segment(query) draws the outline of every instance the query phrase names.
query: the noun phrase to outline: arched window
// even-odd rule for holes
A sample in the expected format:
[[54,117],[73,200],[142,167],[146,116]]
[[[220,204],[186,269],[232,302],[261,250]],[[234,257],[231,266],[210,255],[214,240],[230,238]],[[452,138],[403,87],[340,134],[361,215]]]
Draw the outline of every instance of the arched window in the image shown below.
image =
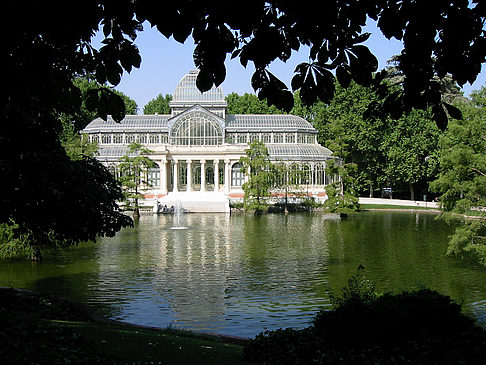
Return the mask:
[[222,144],[222,131],[217,120],[212,118],[204,113],[198,112],[194,112],[183,116],[176,122],[172,128],[170,137],[171,139],[171,144],[176,145],[199,146],[214,145],[218,145]]
[[231,182],[231,186],[242,186],[244,182],[244,173],[242,164],[238,163],[233,164],[231,170],[231,178],[232,176]]
[[319,163],[315,165],[314,170],[314,184],[317,185],[325,185],[325,169],[323,165],[324,164]]
[[311,183],[311,169],[309,165],[310,164],[303,164],[301,168],[301,182],[299,183],[307,185]]
[[297,185],[300,184],[301,173],[300,166],[296,163],[292,163],[290,166],[288,179],[289,183],[293,185]]

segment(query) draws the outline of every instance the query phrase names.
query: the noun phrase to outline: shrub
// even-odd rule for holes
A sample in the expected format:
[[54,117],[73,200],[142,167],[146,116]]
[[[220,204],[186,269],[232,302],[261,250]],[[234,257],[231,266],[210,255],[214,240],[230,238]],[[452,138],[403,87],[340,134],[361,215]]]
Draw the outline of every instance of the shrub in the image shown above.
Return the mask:
[[0,224],[0,259],[20,259],[31,258],[34,253],[34,249],[29,243],[29,238],[26,234],[20,235],[16,235],[14,231],[18,229],[18,225],[12,222],[8,223],[10,224],[4,223]]
[[358,270],[357,274],[348,281],[348,286],[343,289],[340,297],[334,297],[332,310],[322,310],[316,316],[311,327],[299,331],[287,329],[260,334],[247,345],[244,353],[247,359],[276,364],[298,364],[303,363],[330,364],[373,364],[377,363],[452,364],[464,363],[471,364],[484,364],[483,354],[486,350],[486,330],[475,325],[473,320],[461,313],[461,306],[445,296],[429,289],[423,289],[395,294],[389,293],[379,296],[374,289],[374,285],[364,278],[362,270]]

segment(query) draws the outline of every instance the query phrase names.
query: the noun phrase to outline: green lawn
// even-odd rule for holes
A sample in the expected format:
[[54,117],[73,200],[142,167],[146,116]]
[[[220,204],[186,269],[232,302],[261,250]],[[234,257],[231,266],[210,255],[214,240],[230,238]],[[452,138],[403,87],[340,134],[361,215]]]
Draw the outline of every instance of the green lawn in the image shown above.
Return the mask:
[[397,205],[377,204],[360,204],[360,208],[363,210],[384,209],[408,210],[429,210],[436,211],[440,210],[438,208],[415,206],[403,206]]
[[250,364],[242,359],[242,341],[184,331],[168,329],[163,330],[138,327],[113,321],[102,321],[94,319],[84,308],[66,301],[59,301],[55,298],[24,292],[0,288],[0,357],[4,363],[15,364],[53,364],[57,363],[68,364],[173,364]]

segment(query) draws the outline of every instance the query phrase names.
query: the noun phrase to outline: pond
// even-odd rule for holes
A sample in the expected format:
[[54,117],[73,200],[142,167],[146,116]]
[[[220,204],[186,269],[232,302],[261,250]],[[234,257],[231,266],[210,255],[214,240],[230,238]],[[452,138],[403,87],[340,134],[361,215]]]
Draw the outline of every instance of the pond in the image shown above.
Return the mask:
[[185,214],[177,224],[173,215],[142,216],[136,227],[122,230],[113,238],[100,239],[97,243],[85,243],[68,250],[52,250],[44,253],[45,259],[41,264],[19,261],[0,261],[0,286],[12,286],[63,296],[90,306],[96,311],[111,318],[149,326],[180,328],[245,337],[252,337],[261,331],[287,327],[300,328],[306,326],[320,308],[330,308],[329,291],[337,292],[356,271],[359,265],[364,265],[366,277],[375,282],[379,292],[427,287],[448,295],[464,305],[464,310],[486,325],[486,269],[475,263],[445,256],[448,236],[454,229],[435,219],[436,214],[420,212],[384,212],[370,211],[351,215],[342,220],[335,216],[316,213],[283,215],[271,214],[257,217],[241,214]]

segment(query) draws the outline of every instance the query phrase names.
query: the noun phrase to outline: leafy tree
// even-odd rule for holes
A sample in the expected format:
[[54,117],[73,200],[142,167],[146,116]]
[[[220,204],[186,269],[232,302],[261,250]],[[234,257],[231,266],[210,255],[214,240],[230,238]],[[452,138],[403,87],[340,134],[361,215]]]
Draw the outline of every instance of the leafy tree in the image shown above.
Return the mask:
[[150,100],[144,107],[143,112],[145,114],[170,114],[170,108],[169,104],[172,99],[172,96],[168,94],[165,95],[165,97],[161,94],[157,94],[159,95],[154,99]]
[[243,184],[244,196],[244,206],[245,210],[254,210],[255,214],[260,214],[267,208],[268,204],[267,200],[270,195],[270,191],[272,184],[272,178],[271,165],[268,152],[263,142],[256,140],[249,144],[249,147],[246,151],[246,156],[240,158],[240,162],[243,166],[244,171],[248,178],[248,180]]
[[130,144],[127,153],[120,159],[121,163],[117,166],[121,174],[119,180],[122,185],[126,202],[125,209],[133,209],[133,216],[138,218],[140,216],[138,200],[143,198],[142,192],[143,188],[151,185],[147,178],[148,174],[148,169],[154,166],[154,162],[147,156],[152,152],[145,148],[140,143],[134,142]]
[[314,125],[319,131],[319,141],[331,149],[335,155],[343,159],[345,164],[355,164],[357,168],[356,177],[356,188],[360,191],[369,191],[369,197],[373,196],[374,190],[385,182],[384,168],[385,164],[385,154],[382,147],[386,124],[381,118],[364,118],[363,114],[370,103],[378,98],[370,88],[363,87],[353,82],[346,89],[336,84],[336,96],[328,105],[321,104],[316,114]]
[[397,120],[389,119],[388,124],[383,137],[382,146],[386,160],[385,173],[388,181],[395,186],[408,185],[410,193],[410,200],[416,200],[415,188],[418,183],[433,178],[431,167],[433,167],[435,162],[435,156],[438,148],[439,130],[426,111],[418,110],[413,110],[410,114],[401,117]]
[[273,164],[272,165],[272,188],[278,191],[283,191],[284,195],[284,211],[286,214],[289,212],[288,207],[288,198],[290,193],[294,192],[300,188],[300,182],[304,175],[300,169],[301,168],[295,168],[296,165],[283,162],[278,162]]
[[[88,76],[84,77],[77,77],[73,82],[79,89],[81,93],[81,105],[80,109],[72,114],[61,113],[59,117],[62,124],[62,130],[59,135],[60,140],[68,155],[72,159],[79,159],[84,155],[93,157],[98,148],[97,143],[91,143],[78,132],[82,129],[90,122],[97,117],[96,112],[89,110],[87,106],[88,97],[90,90],[95,90],[103,86],[97,83],[92,76]],[[136,114],[138,108],[135,101],[121,92],[113,89],[110,89],[117,95],[121,97],[124,103],[126,112],[130,114]]]
[[283,113],[274,106],[269,106],[265,100],[260,100],[257,96],[253,94],[247,93],[241,96],[235,93],[231,93],[225,97],[228,104],[227,108],[228,114],[276,114]]
[[476,255],[482,263],[486,265],[486,224],[484,208],[486,204],[486,90],[484,86],[480,91],[472,93],[472,103],[464,103],[459,106],[462,110],[464,118],[460,120],[453,120],[440,140],[440,172],[438,177],[431,185],[431,189],[440,193],[440,203],[445,212],[442,216],[448,221],[458,218],[457,214],[471,213],[472,209],[481,209],[473,212],[484,219],[474,220],[461,218],[463,225],[459,227],[451,238],[448,249],[448,254],[461,254],[467,252],[471,252]]
[[61,141],[61,143],[70,159],[75,160],[82,160],[86,156],[93,157],[98,150],[98,144],[93,142],[89,142],[88,138],[75,130],[74,124],[68,121],[63,121],[63,129],[59,136]]
[[330,176],[339,176],[339,180],[326,186],[326,191],[328,198],[323,205],[325,209],[332,213],[346,213],[360,210],[358,194],[356,187],[356,180],[355,176],[357,167],[355,164],[343,164],[335,160],[328,160],[326,168],[326,173]]
[[114,89],[114,93],[118,95],[122,98],[125,108],[125,113],[133,115],[138,113],[138,106],[136,102],[128,96],[126,95],[122,92],[118,90]]

